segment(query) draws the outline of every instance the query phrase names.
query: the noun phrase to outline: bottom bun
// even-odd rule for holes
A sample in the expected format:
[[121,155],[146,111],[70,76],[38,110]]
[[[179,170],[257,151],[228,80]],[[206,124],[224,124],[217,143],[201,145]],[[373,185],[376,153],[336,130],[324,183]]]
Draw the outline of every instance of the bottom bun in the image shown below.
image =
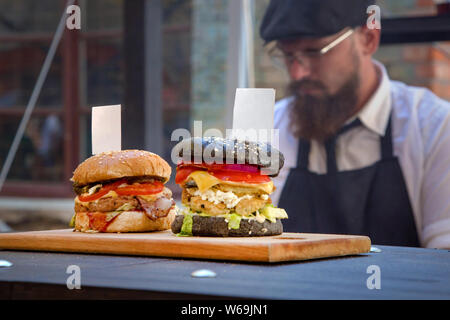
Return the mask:
[[[283,228],[281,221],[278,219],[273,223],[267,220],[261,223],[253,219],[241,219],[239,229],[228,229],[228,222],[222,217],[213,217],[193,215],[192,235],[197,236],[209,236],[232,237],[270,236],[282,234]],[[172,233],[180,233],[184,219],[184,215],[177,215],[171,226]]]
[[[176,209],[172,208],[167,216],[159,218],[154,221],[147,217],[146,213],[139,211],[125,211],[120,214],[108,225],[106,229],[100,232],[114,233],[121,232],[136,232],[157,231],[168,230],[175,218],[176,214]],[[83,232],[99,231],[90,228],[89,217],[87,212],[77,212],[75,220],[75,230]]]

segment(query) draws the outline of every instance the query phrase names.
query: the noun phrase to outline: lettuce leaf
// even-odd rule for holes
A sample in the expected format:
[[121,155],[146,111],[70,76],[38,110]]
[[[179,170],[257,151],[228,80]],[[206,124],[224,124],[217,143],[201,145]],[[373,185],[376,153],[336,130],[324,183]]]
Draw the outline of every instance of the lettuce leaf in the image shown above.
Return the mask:
[[263,209],[260,210],[260,214],[273,223],[276,222],[276,219],[286,219],[288,218],[287,214],[285,210],[280,208],[277,208],[271,204],[270,205],[266,205]]
[[234,213],[226,215],[225,219],[228,220],[228,229],[239,229],[242,216],[238,214]]
[[75,222],[76,214],[74,214],[71,219],[69,225],[70,228],[74,228],[75,226]]
[[183,224],[182,225],[180,233],[177,235],[182,236],[192,236],[193,217],[192,216],[191,214],[184,214]]

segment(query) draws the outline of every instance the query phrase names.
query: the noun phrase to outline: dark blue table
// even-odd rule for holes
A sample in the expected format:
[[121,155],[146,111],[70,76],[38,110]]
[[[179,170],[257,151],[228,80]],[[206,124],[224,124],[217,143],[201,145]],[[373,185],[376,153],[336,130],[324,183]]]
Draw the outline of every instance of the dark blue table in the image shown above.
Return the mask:
[[[123,256],[13,251],[0,251],[0,258],[12,262],[13,266],[9,268],[0,268],[0,299],[78,299],[104,298],[111,299],[160,299],[231,298],[280,299],[450,299],[450,252],[446,250],[382,246],[375,246],[382,252],[346,257],[297,262],[270,264],[240,263],[234,262]],[[67,284],[68,277],[67,268],[72,265],[79,266],[81,289],[68,289]],[[217,273],[215,278],[193,278],[190,273],[199,269],[208,269]],[[381,288],[371,288],[375,284],[379,284]],[[373,279],[379,275],[378,282]]]

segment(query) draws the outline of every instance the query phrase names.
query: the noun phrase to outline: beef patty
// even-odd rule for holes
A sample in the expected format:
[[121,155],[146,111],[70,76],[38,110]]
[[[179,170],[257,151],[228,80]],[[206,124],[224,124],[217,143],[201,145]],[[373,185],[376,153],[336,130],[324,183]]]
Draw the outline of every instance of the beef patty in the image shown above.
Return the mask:
[[156,201],[160,198],[172,199],[172,193],[169,189],[165,187],[162,192],[154,195],[146,196],[145,200],[142,198],[138,200],[137,196],[128,196],[106,197],[101,198],[95,201],[82,203],[75,202],[75,212],[108,212],[116,210],[125,204],[129,203],[130,205],[134,207],[134,210],[144,210],[141,205],[141,201],[147,203]]

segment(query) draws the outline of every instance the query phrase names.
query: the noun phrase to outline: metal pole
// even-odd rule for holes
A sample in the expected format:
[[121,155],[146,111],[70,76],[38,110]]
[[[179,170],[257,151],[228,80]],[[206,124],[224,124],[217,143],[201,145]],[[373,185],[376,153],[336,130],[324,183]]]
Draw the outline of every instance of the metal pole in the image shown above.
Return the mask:
[[243,87],[242,78],[242,67],[243,69],[242,52],[242,4],[241,0],[230,0],[228,6],[228,52],[227,61],[226,99],[225,128],[231,129],[233,120],[233,110],[236,88]]
[[246,73],[247,88],[255,88],[255,77],[254,54],[254,40],[253,9],[253,0],[243,0],[243,18],[244,22],[243,23],[244,30],[245,43]]
[[162,92],[162,13],[163,4],[161,0],[145,0],[144,7],[144,77],[144,84],[145,88],[144,99],[144,111],[145,123],[144,127],[145,141],[145,149],[162,155],[164,150],[162,142],[163,140],[163,109],[161,92]]

